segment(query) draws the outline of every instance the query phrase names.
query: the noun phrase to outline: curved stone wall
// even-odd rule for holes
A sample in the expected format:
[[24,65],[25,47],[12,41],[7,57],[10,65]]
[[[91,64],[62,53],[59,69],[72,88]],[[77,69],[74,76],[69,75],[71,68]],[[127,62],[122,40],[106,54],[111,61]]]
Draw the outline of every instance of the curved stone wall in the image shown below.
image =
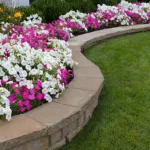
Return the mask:
[[69,40],[70,46],[73,51],[73,58],[80,64],[74,68],[75,76],[74,80],[69,84],[69,86],[63,94],[57,99],[51,103],[47,103],[28,112],[17,116],[14,116],[11,122],[5,121],[0,120],[0,150],[49,150],[57,148],[62,146],[71,141],[74,136],[81,130],[91,117],[94,110],[98,102],[98,98],[104,83],[104,78],[101,72],[98,67],[88,60],[82,53],[85,49],[94,44],[100,41],[105,40],[112,37],[130,33],[145,31],[150,31],[150,25],[137,25],[135,26],[120,27],[114,28],[101,30],[81,35]]

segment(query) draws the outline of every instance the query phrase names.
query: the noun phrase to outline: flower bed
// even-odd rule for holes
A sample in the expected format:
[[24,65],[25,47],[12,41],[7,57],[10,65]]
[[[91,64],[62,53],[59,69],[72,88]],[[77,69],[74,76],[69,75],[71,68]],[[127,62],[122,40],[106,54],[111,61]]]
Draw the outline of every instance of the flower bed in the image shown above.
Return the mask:
[[57,29],[50,24],[43,24],[33,25],[33,22],[39,23],[37,19],[33,19],[39,16],[32,16],[32,25],[28,23],[28,27],[26,26],[19,26],[7,24],[9,25],[1,30],[8,33],[0,35],[1,42],[0,49],[1,49],[0,54],[1,63],[0,64],[0,75],[1,79],[0,86],[0,96],[1,94],[0,103],[0,114],[3,118],[5,115],[7,120],[11,120],[11,115],[14,115],[28,111],[35,107],[40,105],[46,102],[46,101],[51,102],[53,97],[58,97],[62,92],[68,84],[69,80],[73,78],[73,74],[72,69],[74,62],[72,59],[72,54],[71,50],[67,47],[67,43],[65,41],[56,39],[56,36],[66,40],[68,38],[64,30]]
[[12,115],[14,115],[28,111],[35,107],[39,106],[46,102],[51,102],[53,98],[57,97],[60,95],[73,77],[73,73],[72,68],[74,63],[75,63],[72,59],[72,53],[65,41],[74,35],[86,32],[110,27],[140,24],[145,24],[150,23],[150,3],[137,3],[133,4],[123,1],[121,3],[115,6],[98,5],[98,11],[87,14],[71,11],[57,20],[50,23],[41,23],[41,18],[36,15],[31,16],[27,18],[27,20],[22,22],[22,25],[17,25],[5,23],[1,23],[0,46],[0,57],[1,61],[0,66],[0,117],[2,118],[6,117],[7,120],[10,120]]

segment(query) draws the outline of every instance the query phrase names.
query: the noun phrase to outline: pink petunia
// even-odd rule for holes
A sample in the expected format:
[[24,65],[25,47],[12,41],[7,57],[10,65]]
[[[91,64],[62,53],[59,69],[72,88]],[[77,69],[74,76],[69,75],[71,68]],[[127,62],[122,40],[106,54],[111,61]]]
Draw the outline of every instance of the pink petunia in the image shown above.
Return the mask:
[[36,99],[35,98],[35,95],[33,94],[31,95],[29,95],[29,99],[32,100]]
[[34,86],[35,90],[39,91],[41,89],[39,85],[36,85]]
[[10,94],[10,96],[8,98],[10,102],[10,104],[14,103],[15,101],[15,96],[12,94]]
[[23,99],[25,100],[29,99],[29,95],[28,92],[23,92],[22,95]]
[[22,94],[21,93],[19,88],[17,88],[13,91],[18,95]]
[[19,100],[18,103],[19,106],[22,107],[24,106],[22,105],[24,105],[22,100]]
[[14,83],[10,84],[10,87],[14,87],[18,84],[16,82],[12,82]]
[[23,107],[19,107],[21,108],[19,109],[21,113],[25,112],[26,110],[27,109]]
[[38,93],[36,96],[37,101],[38,100],[42,100],[43,98],[43,94],[42,93]]

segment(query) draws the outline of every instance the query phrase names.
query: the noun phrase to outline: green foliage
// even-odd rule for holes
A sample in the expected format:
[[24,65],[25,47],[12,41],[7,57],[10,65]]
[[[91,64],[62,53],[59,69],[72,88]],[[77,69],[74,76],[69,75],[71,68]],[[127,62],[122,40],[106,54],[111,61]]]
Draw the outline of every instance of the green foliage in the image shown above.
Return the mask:
[[74,11],[78,10],[85,13],[88,13],[96,10],[95,6],[92,0],[66,0],[66,3],[68,3],[71,9],[72,10],[76,10]]
[[31,6],[35,8],[37,10],[42,11],[42,12],[44,15],[47,22],[49,22],[56,19],[61,15],[66,13],[66,12],[70,11],[69,5],[64,1],[56,0],[37,0],[33,2]]
[[93,0],[35,0],[31,5],[31,6],[40,11],[43,12],[44,15],[47,22],[48,22],[58,19],[59,16],[67,13],[68,11],[73,10],[78,10],[82,12],[90,12],[94,10],[96,10],[96,9],[92,1]]
[[[92,0],[96,7],[98,3],[99,4],[103,4],[110,5],[114,5],[120,3],[121,0]],[[137,0],[126,0],[129,2],[137,2]]]
[[118,3],[118,0],[93,0],[93,2],[97,7],[97,4],[104,4],[109,5],[113,5]]
[[36,0],[30,0],[30,4],[31,4]]

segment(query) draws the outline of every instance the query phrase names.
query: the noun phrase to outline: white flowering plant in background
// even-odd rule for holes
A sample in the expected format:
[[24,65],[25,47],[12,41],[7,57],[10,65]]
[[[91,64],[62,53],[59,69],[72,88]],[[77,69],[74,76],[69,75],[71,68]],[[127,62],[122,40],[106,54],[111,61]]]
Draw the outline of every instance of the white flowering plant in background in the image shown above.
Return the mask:
[[79,29],[82,29],[86,31],[87,31],[87,29],[84,23],[85,17],[86,19],[87,14],[83,13],[81,13],[81,12],[77,10],[78,11],[70,11],[64,15],[63,15],[58,18],[61,20],[68,21],[68,24],[70,22],[78,24],[81,28]]
[[42,18],[36,14],[32,15],[31,15],[25,19],[27,19],[28,20],[24,20],[23,22],[20,23],[25,27],[28,27],[33,26],[33,27],[37,25],[37,24],[41,24],[42,22]]

